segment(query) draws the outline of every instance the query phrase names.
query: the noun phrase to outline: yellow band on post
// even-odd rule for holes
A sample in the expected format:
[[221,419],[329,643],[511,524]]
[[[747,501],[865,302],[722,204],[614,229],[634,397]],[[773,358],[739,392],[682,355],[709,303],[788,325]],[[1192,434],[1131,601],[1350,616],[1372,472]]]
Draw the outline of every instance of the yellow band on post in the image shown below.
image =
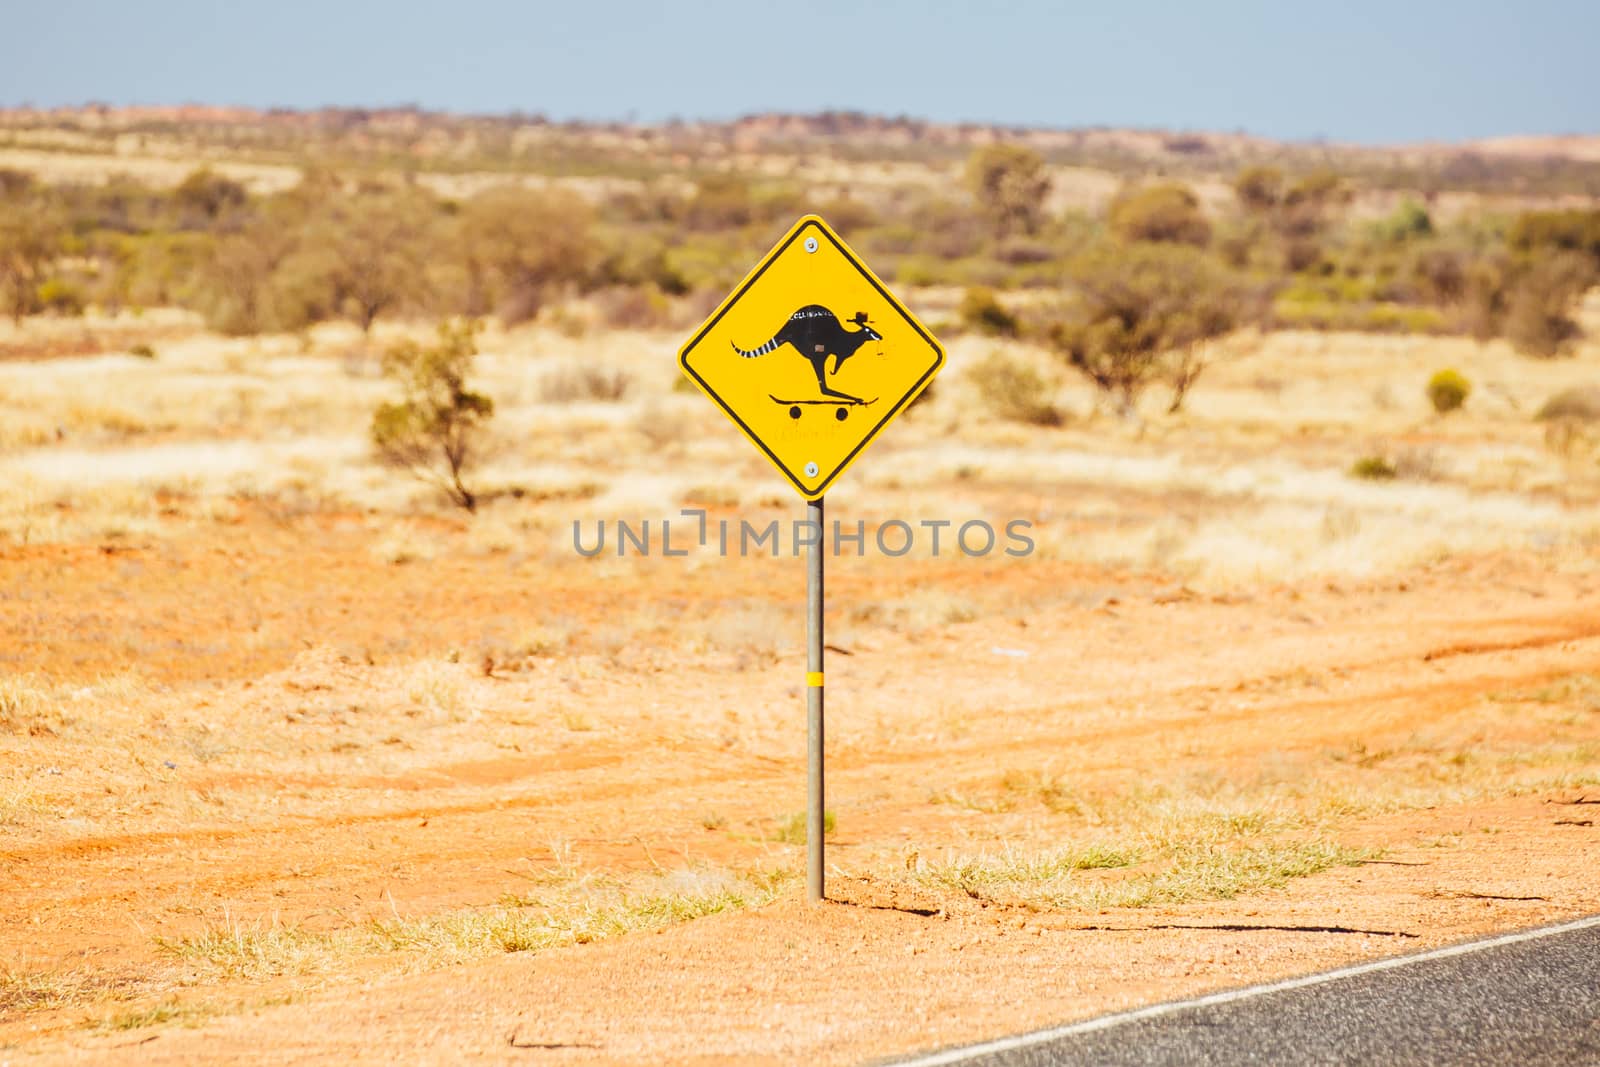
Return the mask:
[[807,672],[807,687],[824,687],[824,672]]

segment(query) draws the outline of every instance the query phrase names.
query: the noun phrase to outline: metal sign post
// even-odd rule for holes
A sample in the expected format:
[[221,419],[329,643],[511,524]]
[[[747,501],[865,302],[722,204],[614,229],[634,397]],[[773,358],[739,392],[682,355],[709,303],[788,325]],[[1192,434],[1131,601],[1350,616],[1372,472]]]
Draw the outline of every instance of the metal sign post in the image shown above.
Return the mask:
[[814,534],[808,546],[807,564],[807,697],[808,779],[806,822],[807,848],[807,893],[809,901],[818,902],[825,898],[824,848],[825,818],[824,745],[824,629],[823,624],[824,574],[823,497],[806,502],[807,519]]

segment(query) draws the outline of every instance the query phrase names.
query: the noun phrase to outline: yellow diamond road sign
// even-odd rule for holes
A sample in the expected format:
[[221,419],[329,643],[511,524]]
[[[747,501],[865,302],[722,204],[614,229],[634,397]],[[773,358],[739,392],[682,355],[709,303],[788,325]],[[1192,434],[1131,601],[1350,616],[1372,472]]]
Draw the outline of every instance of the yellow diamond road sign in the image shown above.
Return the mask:
[[932,379],[944,363],[944,349],[820,217],[806,216],[776,245],[679,351],[680,367],[768,457],[806,499],[817,499]]

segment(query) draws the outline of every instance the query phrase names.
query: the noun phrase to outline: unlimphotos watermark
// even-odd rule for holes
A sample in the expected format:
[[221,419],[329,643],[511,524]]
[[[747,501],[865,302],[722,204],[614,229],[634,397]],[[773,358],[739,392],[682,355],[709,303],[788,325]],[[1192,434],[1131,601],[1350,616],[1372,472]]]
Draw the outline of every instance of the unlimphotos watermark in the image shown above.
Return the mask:
[[[921,545],[931,557],[957,551],[965,557],[983,557],[998,553],[1017,558],[1030,556],[1035,548],[1030,519],[1011,519],[999,529],[986,520],[923,519],[912,521],[894,518],[878,522],[869,535],[865,520],[831,522],[831,538],[817,522],[801,519],[786,524],[775,518],[760,526],[743,519],[709,521],[705,509],[685,509],[679,514],[694,521],[687,531],[682,523],[675,530],[670,519],[611,520],[609,544],[616,555],[684,557],[694,548],[714,548],[718,556],[781,555],[799,556],[810,545],[831,546],[833,556],[841,556],[846,545],[853,547],[852,555],[863,556],[872,551],[887,557],[904,557]],[[595,519],[591,538],[585,536],[582,520],[572,521],[572,546],[579,555],[593,558],[608,550],[608,521]]]

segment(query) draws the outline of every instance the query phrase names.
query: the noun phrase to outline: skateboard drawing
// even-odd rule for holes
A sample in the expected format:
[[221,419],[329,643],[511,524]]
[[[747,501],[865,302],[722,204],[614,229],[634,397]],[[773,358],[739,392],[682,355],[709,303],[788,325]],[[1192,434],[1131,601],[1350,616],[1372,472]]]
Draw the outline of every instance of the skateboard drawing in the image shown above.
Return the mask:
[[851,407],[866,407],[875,403],[878,398],[868,400],[854,399],[845,400],[837,399],[783,399],[768,393],[770,399],[781,406],[788,406],[791,419],[801,419],[804,406],[821,405],[836,406],[835,417],[841,422],[847,418]]
[[[791,419],[799,419],[806,405],[832,405],[836,407],[835,417],[841,421],[848,417],[849,408],[874,403],[877,398],[867,400],[832,388],[826,379],[838,373],[844,362],[852,356],[868,341],[882,341],[882,337],[869,323],[867,313],[858,311],[850,320],[858,329],[846,329],[834,312],[820,305],[813,304],[798,309],[769,341],[752,350],[744,350],[733,344],[734,352],[746,359],[758,358],[789,344],[811,364],[822,399],[785,400],[769,393],[769,397],[776,403],[788,406]],[[831,372],[827,366],[828,356],[835,357]]]

